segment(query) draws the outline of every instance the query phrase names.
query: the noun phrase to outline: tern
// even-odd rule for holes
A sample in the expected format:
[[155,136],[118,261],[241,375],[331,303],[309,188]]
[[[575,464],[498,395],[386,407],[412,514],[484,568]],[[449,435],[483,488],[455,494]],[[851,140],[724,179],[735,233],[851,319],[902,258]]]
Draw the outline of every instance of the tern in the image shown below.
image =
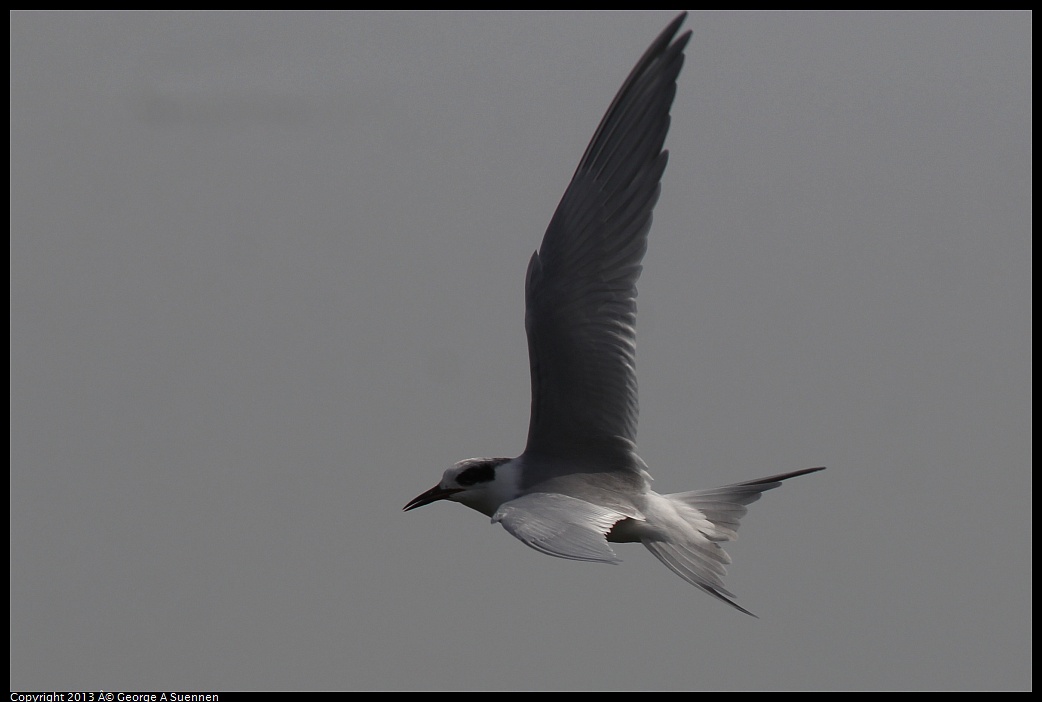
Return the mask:
[[720,544],[733,539],[747,505],[788,479],[824,469],[811,468],[711,489],[661,495],[651,490],[647,467],[636,451],[638,408],[635,356],[636,284],[668,154],[663,148],[679,73],[691,31],[675,37],[687,13],[675,18],[649,47],[625,81],[596,130],[529,266],[525,280],[526,324],[532,387],[530,424],[525,452],[515,458],[471,458],[446,470],[438,484],[409,502],[406,511],[441,500],[458,502],[490,517],[523,543],[543,553],[565,559],[612,563],[620,562],[609,543],[639,542],[682,579],[748,615],[756,616],[736,603],[721,581],[730,558]]

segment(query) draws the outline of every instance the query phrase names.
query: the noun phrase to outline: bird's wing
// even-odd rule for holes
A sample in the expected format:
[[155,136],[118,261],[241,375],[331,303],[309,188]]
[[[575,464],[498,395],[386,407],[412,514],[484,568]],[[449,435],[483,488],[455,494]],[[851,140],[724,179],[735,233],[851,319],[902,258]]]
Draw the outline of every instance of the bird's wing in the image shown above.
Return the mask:
[[640,473],[633,449],[639,415],[635,372],[635,287],[668,153],[662,149],[670,121],[669,113],[690,32],[672,40],[685,16],[680,15],[660,34],[629,75],[598,127],[548,227],[539,250],[532,256],[526,278],[526,321],[532,381],[532,408],[526,452],[550,456],[587,455],[595,445],[599,452],[614,453],[621,467]]
[[574,560],[616,563],[620,561],[606,541],[606,536],[614,524],[627,517],[621,512],[558,493],[531,493],[502,504],[492,517],[492,523],[499,522],[511,534],[532,548],[549,555]]

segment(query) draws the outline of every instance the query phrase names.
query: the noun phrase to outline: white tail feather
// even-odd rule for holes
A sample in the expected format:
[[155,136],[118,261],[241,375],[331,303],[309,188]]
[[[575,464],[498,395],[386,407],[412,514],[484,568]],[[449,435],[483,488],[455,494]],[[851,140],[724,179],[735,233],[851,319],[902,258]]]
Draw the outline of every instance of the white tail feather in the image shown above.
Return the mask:
[[813,468],[710,489],[662,495],[672,506],[670,512],[686,522],[687,529],[658,531],[641,536],[641,541],[650,552],[671,570],[690,583],[746,614],[756,616],[733,601],[734,595],[724,588],[722,578],[725,574],[725,566],[731,559],[718,543],[736,539],[740,520],[747,512],[747,505],[759,500],[763,492],[779,487],[784,480],[824,469]]

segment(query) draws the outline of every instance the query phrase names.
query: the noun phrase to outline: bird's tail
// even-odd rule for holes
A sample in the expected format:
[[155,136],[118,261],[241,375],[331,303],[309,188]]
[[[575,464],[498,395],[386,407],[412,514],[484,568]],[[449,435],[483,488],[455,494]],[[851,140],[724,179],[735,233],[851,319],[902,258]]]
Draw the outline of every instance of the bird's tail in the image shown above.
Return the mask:
[[763,492],[779,487],[784,480],[825,469],[818,467],[710,489],[664,495],[673,514],[689,527],[681,532],[671,529],[642,536],[641,541],[661,562],[685,580],[746,614],[756,616],[733,601],[734,595],[723,586],[722,577],[726,574],[725,566],[732,560],[719,544],[736,538],[740,519],[747,513],[747,505],[759,500]]

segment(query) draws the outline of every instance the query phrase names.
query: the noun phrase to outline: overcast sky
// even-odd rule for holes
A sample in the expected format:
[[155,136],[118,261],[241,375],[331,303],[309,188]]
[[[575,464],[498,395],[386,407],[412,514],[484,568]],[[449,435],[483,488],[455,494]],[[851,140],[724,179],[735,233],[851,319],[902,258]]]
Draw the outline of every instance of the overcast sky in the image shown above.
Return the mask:
[[640,448],[661,493],[701,488],[824,464],[829,468],[766,495],[745,518],[726,583],[759,620],[720,604],[670,573],[639,545],[620,545],[621,566],[568,562],[534,552],[477,513],[445,502],[405,514],[399,510],[459,458],[519,454],[528,428],[529,379],[523,317],[523,271],[601,115],[637,58],[676,13],[12,13],[11,18],[11,689],[439,689],[1030,688],[1032,667],[1031,14],[694,14],[667,145],[671,153],[639,287]]

